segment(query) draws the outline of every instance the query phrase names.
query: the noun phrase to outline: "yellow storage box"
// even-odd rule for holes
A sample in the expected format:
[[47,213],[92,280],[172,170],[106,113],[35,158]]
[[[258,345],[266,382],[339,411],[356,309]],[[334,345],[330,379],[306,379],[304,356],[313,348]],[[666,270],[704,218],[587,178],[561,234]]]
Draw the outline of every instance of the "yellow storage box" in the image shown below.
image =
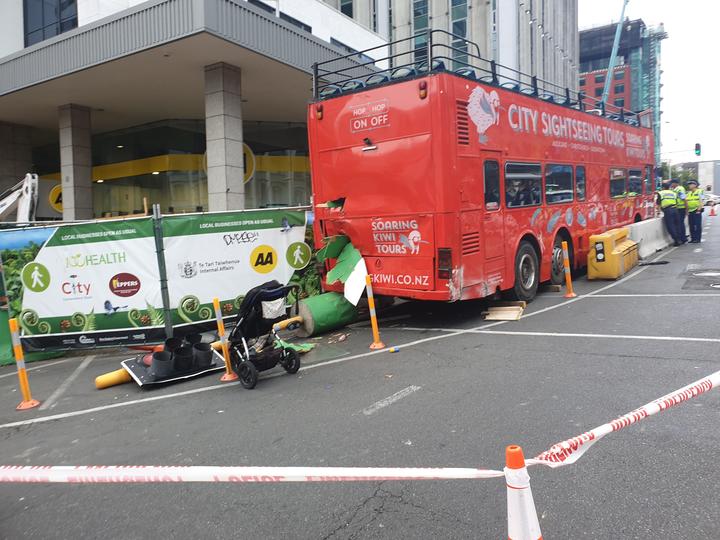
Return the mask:
[[625,274],[638,264],[638,244],[628,238],[629,228],[618,228],[590,237],[590,250],[587,263],[588,273],[588,279],[617,279]]

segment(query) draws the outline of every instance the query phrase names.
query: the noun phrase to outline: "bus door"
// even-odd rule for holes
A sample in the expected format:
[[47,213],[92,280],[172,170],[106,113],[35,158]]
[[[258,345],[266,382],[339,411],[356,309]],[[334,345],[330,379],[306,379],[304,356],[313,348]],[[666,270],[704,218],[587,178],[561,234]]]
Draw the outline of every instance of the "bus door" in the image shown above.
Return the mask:
[[500,152],[494,153],[484,153],[483,164],[484,206],[484,214],[482,224],[482,241],[485,253],[485,280],[496,282],[497,274],[504,275],[504,247],[505,242],[504,233],[504,221],[502,211],[503,204],[501,195],[504,191],[501,175],[500,160]]

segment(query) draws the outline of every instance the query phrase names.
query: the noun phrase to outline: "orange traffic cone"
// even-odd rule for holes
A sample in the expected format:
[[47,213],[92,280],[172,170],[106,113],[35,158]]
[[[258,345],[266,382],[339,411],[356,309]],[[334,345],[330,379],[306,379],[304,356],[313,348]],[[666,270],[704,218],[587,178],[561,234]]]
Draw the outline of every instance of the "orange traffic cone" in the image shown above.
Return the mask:
[[715,205],[714,203],[711,207],[711,212],[710,210],[709,216],[716,216]]
[[508,536],[509,540],[543,540],[536,511],[530,487],[529,478],[522,449],[518,446],[512,445],[506,448],[506,466],[504,470],[506,480],[507,494]]

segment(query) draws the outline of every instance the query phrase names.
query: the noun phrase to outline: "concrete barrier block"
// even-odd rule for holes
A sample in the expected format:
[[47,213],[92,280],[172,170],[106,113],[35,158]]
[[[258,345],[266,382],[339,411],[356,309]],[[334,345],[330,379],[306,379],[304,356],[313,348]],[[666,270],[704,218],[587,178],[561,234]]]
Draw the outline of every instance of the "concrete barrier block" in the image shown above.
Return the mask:
[[673,244],[673,240],[667,232],[663,223],[662,218],[658,217],[632,224],[627,227],[630,229],[629,237],[639,245],[639,258],[644,259],[665,248]]

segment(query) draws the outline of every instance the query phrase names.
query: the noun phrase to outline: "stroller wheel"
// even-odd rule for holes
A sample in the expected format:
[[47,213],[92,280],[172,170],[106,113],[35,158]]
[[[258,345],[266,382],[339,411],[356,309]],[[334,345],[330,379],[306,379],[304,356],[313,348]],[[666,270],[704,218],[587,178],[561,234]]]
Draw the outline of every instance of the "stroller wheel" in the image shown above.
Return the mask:
[[244,361],[239,364],[238,369],[238,376],[241,384],[244,388],[248,389],[252,389],[256,386],[258,379],[258,372],[254,365],[249,361]]
[[283,356],[280,362],[282,367],[286,370],[287,373],[292,374],[297,373],[300,367],[300,357],[298,352],[290,349],[283,350]]

